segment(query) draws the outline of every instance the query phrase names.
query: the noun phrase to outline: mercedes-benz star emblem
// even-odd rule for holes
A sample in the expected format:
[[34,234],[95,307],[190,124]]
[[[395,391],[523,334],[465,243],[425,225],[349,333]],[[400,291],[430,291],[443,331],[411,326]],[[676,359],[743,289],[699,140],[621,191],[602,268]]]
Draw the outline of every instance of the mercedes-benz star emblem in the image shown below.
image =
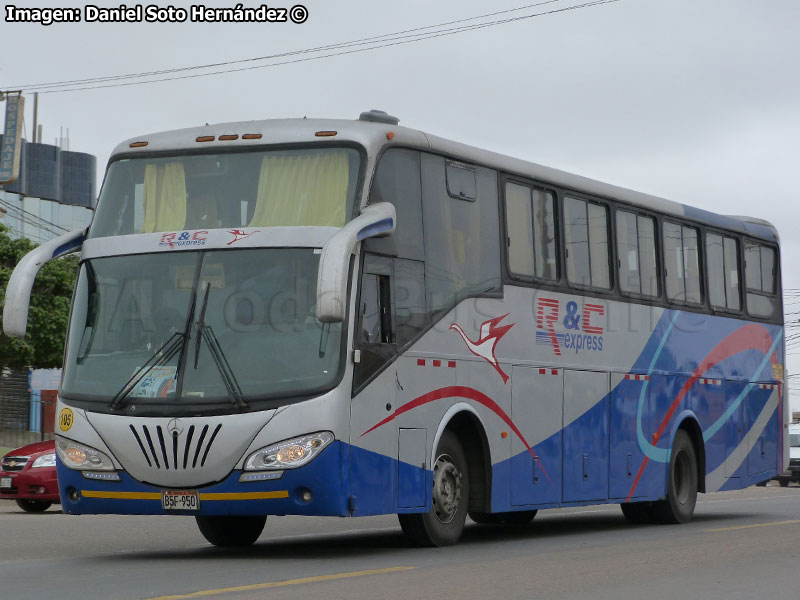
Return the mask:
[[170,434],[175,437],[179,436],[183,431],[183,424],[181,420],[174,418],[168,424],[167,429]]

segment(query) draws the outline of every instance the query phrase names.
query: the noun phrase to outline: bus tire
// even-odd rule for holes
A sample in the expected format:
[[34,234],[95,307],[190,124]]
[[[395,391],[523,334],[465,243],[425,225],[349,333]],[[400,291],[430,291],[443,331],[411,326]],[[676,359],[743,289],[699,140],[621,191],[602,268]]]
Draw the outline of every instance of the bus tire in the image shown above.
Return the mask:
[[526,511],[519,511],[492,513],[474,512],[469,512],[469,517],[476,523],[482,524],[517,525],[524,525],[530,523],[535,517],[538,511],[536,510],[530,510]]
[[668,524],[679,524],[689,522],[692,518],[696,503],[698,488],[698,469],[695,450],[688,433],[682,429],[678,429],[673,442],[669,467],[667,491],[666,498],[653,503],[654,516],[658,522]]
[[623,515],[628,522],[634,524],[648,524],[654,521],[653,502],[627,502],[620,505]]
[[454,433],[445,430],[440,439],[433,468],[432,505],[430,512],[424,513],[398,515],[402,531],[420,545],[427,546],[445,546],[457,543],[462,534],[467,514],[467,507],[469,496],[469,487],[467,463],[462,447]]
[[53,503],[50,501],[27,499],[17,499],[16,502],[19,508],[26,512],[33,513],[38,513],[46,511]]
[[239,547],[252,545],[262,533],[266,520],[266,516],[195,516],[200,531],[207,541],[216,546],[223,547]]

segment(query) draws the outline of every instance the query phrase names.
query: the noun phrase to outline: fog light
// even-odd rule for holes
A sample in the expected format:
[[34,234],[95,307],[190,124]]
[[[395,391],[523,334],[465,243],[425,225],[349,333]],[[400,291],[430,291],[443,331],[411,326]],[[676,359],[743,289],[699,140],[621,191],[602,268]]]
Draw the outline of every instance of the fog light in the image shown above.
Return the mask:
[[302,501],[306,502],[307,503],[311,502],[312,498],[312,494],[310,490],[306,490],[302,491],[301,496]]
[[70,500],[74,502],[76,502],[80,499],[80,495],[78,491],[74,488],[71,487],[67,489],[67,495]]
[[46,488],[40,486],[37,490],[37,493],[40,494],[45,494],[47,490],[46,489]]

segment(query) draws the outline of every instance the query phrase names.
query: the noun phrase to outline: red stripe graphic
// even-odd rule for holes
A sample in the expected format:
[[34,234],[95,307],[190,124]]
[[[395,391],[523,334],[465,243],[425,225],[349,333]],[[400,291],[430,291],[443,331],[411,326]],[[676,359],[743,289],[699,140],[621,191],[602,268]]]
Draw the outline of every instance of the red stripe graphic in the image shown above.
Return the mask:
[[476,389],[464,386],[450,386],[429,392],[412,400],[395,410],[392,414],[361,434],[360,438],[393,420],[400,415],[413,409],[428,403],[447,398],[459,397],[473,400],[488,408],[498,416],[502,421],[506,423],[523,443],[551,485],[553,483],[539,459],[522,434],[504,410],[492,399]]
[[[703,374],[719,363],[740,352],[754,349],[766,354],[771,348],[773,341],[768,331],[763,326],[755,324],[748,324],[733,332],[715,347],[698,366],[681,389],[663,418],[657,432],[653,435],[652,446],[656,445],[663,434],[669,421],[688,392]],[[645,457],[638,471],[625,502],[630,501],[646,466],[649,461],[649,457]],[[770,361],[774,364],[778,363],[777,353],[773,352]]]

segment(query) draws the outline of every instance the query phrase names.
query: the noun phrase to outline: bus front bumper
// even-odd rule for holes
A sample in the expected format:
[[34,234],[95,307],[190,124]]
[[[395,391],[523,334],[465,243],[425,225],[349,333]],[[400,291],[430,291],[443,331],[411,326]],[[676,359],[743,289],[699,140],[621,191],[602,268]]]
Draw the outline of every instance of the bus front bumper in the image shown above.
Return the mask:
[[70,514],[126,514],[149,515],[163,514],[196,515],[322,515],[349,516],[342,465],[346,463],[343,453],[347,452],[347,445],[335,441],[310,463],[301,468],[282,471],[275,479],[241,481],[242,477],[266,472],[246,472],[234,469],[223,481],[196,489],[198,504],[195,510],[168,509],[162,508],[162,495],[164,491],[184,488],[163,488],[138,481],[124,471],[117,471],[120,481],[110,481],[86,478],[82,472],[69,469],[58,461],[58,480],[63,512]]

